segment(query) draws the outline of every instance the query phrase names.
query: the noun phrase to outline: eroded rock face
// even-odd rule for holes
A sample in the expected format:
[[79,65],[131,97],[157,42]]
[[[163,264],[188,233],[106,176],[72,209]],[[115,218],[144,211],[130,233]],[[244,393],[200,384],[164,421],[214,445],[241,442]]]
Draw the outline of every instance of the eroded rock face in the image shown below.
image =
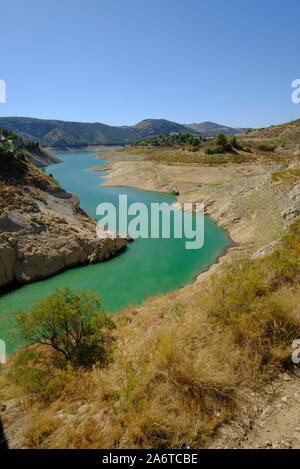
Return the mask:
[[126,247],[127,240],[119,237],[116,233],[108,233],[103,230],[96,230],[97,223],[93,218],[80,208],[77,197],[65,191],[47,176],[32,166],[28,164],[24,177],[14,176],[13,171],[8,174],[0,174],[0,288],[15,283],[24,284],[43,279],[71,267],[103,261],[117,254]]

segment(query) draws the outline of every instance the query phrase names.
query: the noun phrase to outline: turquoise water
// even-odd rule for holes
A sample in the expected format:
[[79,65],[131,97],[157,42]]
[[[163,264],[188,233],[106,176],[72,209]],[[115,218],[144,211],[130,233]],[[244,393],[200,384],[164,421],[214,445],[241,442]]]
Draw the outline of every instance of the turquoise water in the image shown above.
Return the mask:
[[[195,275],[209,266],[230,242],[225,232],[219,228],[211,219],[205,216],[205,240],[203,248],[199,250],[185,250],[185,239],[138,239],[129,245],[125,252],[107,262],[71,269],[48,279],[18,288],[3,294],[0,298],[0,339],[3,334],[3,324],[1,329],[1,318],[9,314],[9,310],[20,308],[29,309],[36,298],[42,298],[56,287],[68,286],[78,289],[87,289],[101,293],[102,303],[106,310],[114,312],[131,304],[139,304],[148,296],[166,292],[184,285],[191,281]],[[63,159],[63,163],[51,166],[46,169],[47,173],[51,173],[67,191],[75,193],[80,200],[81,206],[96,218],[96,207],[101,202],[112,202],[117,205],[119,194],[126,194],[128,198],[128,204],[135,202],[143,202],[149,207],[152,202],[167,202],[171,205],[175,200],[175,196],[127,188],[104,187],[100,186],[102,173],[85,170],[105,162],[98,160],[89,152],[56,155]]]

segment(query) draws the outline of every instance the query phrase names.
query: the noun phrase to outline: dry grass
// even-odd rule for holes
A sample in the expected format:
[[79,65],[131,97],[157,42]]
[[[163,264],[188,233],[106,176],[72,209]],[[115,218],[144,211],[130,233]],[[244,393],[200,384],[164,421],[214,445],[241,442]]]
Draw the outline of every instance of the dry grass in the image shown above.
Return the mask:
[[258,140],[250,136],[243,135],[237,136],[238,142],[238,147],[231,152],[227,153],[206,154],[206,150],[212,147],[212,142],[210,141],[203,143],[200,148],[192,150],[184,147],[127,147],[119,151],[117,160],[115,157],[108,158],[110,161],[121,160],[125,157],[127,161],[132,160],[133,156],[137,157],[146,161],[153,161],[159,163],[167,164],[171,166],[178,165],[222,166],[229,164],[246,164],[261,163],[265,164],[284,163],[289,160],[295,159],[295,152],[298,147],[297,143],[290,141],[282,141],[279,139],[271,139],[267,138]]
[[35,410],[33,414],[33,417],[26,429],[24,433],[24,445],[28,448],[43,449],[43,445],[44,441],[48,439],[58,426],[58,419],[54,415],[54,411],[44,411],[41,413]]
[[294,185],[299,181],[300,175],[300,168],[295,168],[297,169],[287,169],[275,172],[271,175],[271,181],[276,184],[276,189],[282,191],[286,191],[291,190]]
[[299,300],[300,296],[299,275],[299,234],[295,233],[286,237],[282,247],[265,258],[251,261],[243,259],[225,266],[208,280],[201,283],[185,301],[180,300],[176,292],[146,301],[141,307],[128,309],[117,316],[118,346],[112,362],[106,369],[54,371],[60,383],[57,393],[51,391],[38,395],[31,407],[32,419],[25,432],[25,444],[30,448],[178,448],[186,440],[195,448],[205,447],[220,425],[229,421],[239,408],[241,391],[258,389],[290,364],[290,344],[300,333]]

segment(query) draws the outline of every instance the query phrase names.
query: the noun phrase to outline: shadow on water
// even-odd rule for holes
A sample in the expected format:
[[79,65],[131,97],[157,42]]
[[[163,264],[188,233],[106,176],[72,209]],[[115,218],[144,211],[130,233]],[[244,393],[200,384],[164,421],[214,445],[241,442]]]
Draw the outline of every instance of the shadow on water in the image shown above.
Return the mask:
[[8,449],[8,445],[5,437],[2,422],[0,418],[0,450],[4,449]]

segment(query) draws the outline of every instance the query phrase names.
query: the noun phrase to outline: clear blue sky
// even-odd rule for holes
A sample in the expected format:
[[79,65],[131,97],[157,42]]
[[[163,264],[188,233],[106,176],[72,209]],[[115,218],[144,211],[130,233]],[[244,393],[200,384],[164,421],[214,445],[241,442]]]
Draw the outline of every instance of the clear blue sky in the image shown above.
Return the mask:
[[300,106],[291,102],[291,82],[300,76],[300,30],[300,0],[61,0],[11,0],[1,3],[0,51],[0,78],[7,82],[7,104],[0,104],[0,116],[25,116],[106,123],[113,125],[131,125],[145,118],[163,118],[183,123],[199,122],[208,120],[232,126],[257,127],[280,123],[300,117]]

